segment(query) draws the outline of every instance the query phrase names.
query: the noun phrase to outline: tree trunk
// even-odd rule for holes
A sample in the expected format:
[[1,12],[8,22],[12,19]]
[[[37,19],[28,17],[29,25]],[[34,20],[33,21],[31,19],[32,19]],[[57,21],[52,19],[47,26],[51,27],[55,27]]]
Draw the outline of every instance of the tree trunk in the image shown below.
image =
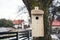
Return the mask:
[[[33,40],[51,40],[50,37],[51,39],[50,35],[50,31],[51,29],[49,24],[48,15],[49,15],[48,12],[48,6],[51,2],[51,0],[42,0],[44,1],[40,0],[23,0],[23,1],[27,7],[28,10],[30,15],[31,15],[31,9],[32,9],[36,6],[40,6],[38,7],[44,11],[44,37],[43,38],[37,37],[39,38],[34,37]],[[30,9],[29,10],[29,8],[30,8]]]

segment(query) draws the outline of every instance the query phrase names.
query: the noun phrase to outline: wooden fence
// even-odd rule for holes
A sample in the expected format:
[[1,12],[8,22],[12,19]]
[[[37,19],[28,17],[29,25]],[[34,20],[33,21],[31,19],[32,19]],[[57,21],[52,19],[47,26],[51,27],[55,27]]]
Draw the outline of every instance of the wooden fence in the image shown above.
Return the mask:
[[0,32],[0,39],[4,39],[8,40],[6,39],[11,40],[16,40],[23,39],[21,40],[28,39],[29,40],[29,37],[31,37],[31,30],[24,30],[26,31],[14,32]]

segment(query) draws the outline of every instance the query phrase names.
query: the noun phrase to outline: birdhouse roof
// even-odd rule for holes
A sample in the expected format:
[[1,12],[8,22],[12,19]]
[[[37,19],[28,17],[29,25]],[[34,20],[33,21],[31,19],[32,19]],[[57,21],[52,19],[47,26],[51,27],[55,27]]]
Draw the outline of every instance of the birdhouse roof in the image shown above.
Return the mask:
[[44,14],[44,11],[43,10],[39,10],[39,7],[34,7],[36,8],[32,10],[31,13],[32,14]]
[[42,10],[33,10],[32,9],[31,14],[44,14],[44,11]]

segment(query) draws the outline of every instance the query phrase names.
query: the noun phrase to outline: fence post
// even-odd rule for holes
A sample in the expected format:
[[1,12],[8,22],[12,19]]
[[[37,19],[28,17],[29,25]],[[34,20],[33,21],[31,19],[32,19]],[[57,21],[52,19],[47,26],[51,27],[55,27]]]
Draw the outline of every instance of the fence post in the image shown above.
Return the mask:
[[17,40],[19,40],[18,31],[17,33]]
[[28,32],[28,40],[29,40],[30,34],[30,29]]
[[29,40],[29,30],[27,30],[25,34],[26,34],[26,36],[28,39]]

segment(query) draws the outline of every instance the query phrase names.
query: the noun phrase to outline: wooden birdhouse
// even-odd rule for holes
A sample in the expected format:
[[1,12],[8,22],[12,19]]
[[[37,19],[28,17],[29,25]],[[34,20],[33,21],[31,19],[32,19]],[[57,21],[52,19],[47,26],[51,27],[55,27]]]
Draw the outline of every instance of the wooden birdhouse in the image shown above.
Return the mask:
[[32,23],[31,25],[32,29],[32,36],[35,37],[44,37],[44,26],[43,17],[44,11],[43,10],[39,10],[39,7],[34,7],[36,8],[31,11]]

